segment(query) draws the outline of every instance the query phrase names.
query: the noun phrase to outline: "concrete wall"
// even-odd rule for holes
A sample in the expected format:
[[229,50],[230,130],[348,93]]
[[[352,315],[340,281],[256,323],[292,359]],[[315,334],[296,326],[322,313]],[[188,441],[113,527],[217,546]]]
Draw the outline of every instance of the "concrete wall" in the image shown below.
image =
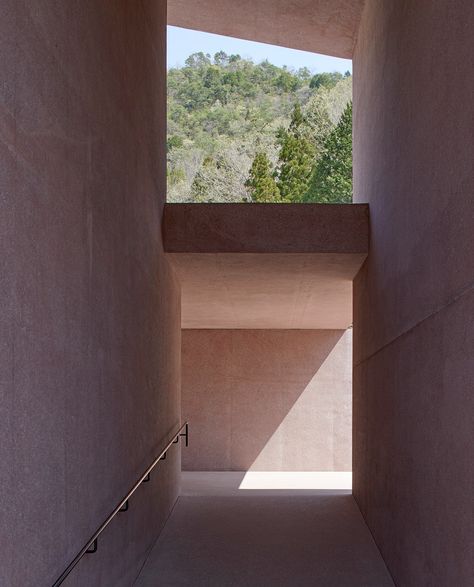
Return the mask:
[[187,470],[334,471],[351,471],[351,369],[352,331],[332,330],[182,330],[182,416],[191,422],[191,445],[183,454],[183,468]]
[[371,204],[371,252],[354,285],[354,494],[396,582],[403,587],[472,585],[473,505],[473,429],[472,422],[474,367],[474,184],[473,161],[474,122],[472,100],[474,93],[474,5],[469,1],[389,1],[367,0],[354,59],[355,200]]
[[[160,223],[165,191],[164,157],[165,61],[165,1],[83,0],[26,2],[3,0],[1,9],[0,30],[2,81],[0,88],[0,228],[1,264],[0,355],[1,417],[0,438],[0,585],[7,587],[49,586],[149,462],[179,421],[179,290],[162,253]],[[176,448],[173,456],[131,502],[129,512],[116,518],[99,543],[99,552],[82,560],[68,586],[130,586],[178,491],[179,453]]]

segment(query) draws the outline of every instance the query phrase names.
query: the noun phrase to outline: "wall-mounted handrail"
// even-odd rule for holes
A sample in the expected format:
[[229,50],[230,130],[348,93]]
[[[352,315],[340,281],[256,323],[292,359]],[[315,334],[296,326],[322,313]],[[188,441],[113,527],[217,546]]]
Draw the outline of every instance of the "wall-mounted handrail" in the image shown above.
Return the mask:
[[128,510],[128,501],[142,483],[147,483],[150,479],[150,475],[160,460],[165,460],[167,452],[172,445],[179,442],[180,437],[184,437],[186,448],[189,444],[189,425],[186,421],[172,437],[166,446],[160,453],[132,487],[116,506],[105,520],[97,529],[54,583],[52,587],[59,587],[86,553],[91,554],[97,552],[98,542],[98,538],[116,515],[120,512],[124,512]]

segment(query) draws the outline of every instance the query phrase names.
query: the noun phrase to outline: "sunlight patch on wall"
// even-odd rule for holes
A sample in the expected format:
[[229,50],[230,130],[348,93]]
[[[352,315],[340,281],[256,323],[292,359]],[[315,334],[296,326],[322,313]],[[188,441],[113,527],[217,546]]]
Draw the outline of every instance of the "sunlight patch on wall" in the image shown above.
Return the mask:
[[248,471],[274,471],[283,463],[290,464],[291,471],[347,472],[351,470],[352,454],[351,429],[352,423],[352,401],[351,397],[352,381],[351,356],[352,352],[352,330],[348,329],[342,336],[328,355],[304,390],[271,436],[250,467]]

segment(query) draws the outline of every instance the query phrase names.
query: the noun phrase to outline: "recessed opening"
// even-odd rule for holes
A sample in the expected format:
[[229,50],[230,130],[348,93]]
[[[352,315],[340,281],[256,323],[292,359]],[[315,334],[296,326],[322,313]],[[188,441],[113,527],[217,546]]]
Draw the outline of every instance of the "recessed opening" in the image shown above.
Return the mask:
[[[182,286],[182,417],[191,424],[193,441],[183,454],[184,492],[209,491],[210,486],[238,492],[267,491],[350,491],[351,487],[352,427],[352,336],[351,281],[354,271],[341,269],[348,259],[319,256],[278,255],[269,243],[265,254],[223,253],[218,248],[210,255],[212,247],[200,256],[192,247],[198,243],[191,238],[187,254],[176,249],[170,257]],[[168,203],[350,203],[352,199],[352,61],[168,26]],[[201,207],[202,216],[171,222],[168,245],[175,226],[195,226],[200,241],[215,230],[230,237],[228,222],[249,226],[251,221],[231,211],[227,216],[222,207],[213,217],[207,207]],[[298,221],[282,242],[293,242],[304,224]],[[265,214],[261,219],[269,231],[275,221]]]
[[169,203],[236,203],[261,202],[268,203],[351,203],[352,196],[352,61],[175,27],[168,27],[168,122],[167,145],[167,198]]

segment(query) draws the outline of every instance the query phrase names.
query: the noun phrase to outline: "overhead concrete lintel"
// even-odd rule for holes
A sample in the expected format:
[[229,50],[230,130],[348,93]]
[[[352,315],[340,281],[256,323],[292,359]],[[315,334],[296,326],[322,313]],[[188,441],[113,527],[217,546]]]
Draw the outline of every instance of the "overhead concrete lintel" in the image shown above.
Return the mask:
[[166,204],[163,221],[163,235],[165,252],[173,253],[360,253],[367,254],[369,234],[369,212],[367,204]]
[[164,211],[163,230],[165,251],[181,282],[182,310],[182,328],[201,329],[345,329],[352,323],[352,281],[368,254],[368,207],[363,205],[208,204],[167,204]]
[[233,0],[168,0],[168,24],[180,27],[281,46],[345,58],[352,58],[353,51],[363,8],[364,0],[241,0],[237,2]]

